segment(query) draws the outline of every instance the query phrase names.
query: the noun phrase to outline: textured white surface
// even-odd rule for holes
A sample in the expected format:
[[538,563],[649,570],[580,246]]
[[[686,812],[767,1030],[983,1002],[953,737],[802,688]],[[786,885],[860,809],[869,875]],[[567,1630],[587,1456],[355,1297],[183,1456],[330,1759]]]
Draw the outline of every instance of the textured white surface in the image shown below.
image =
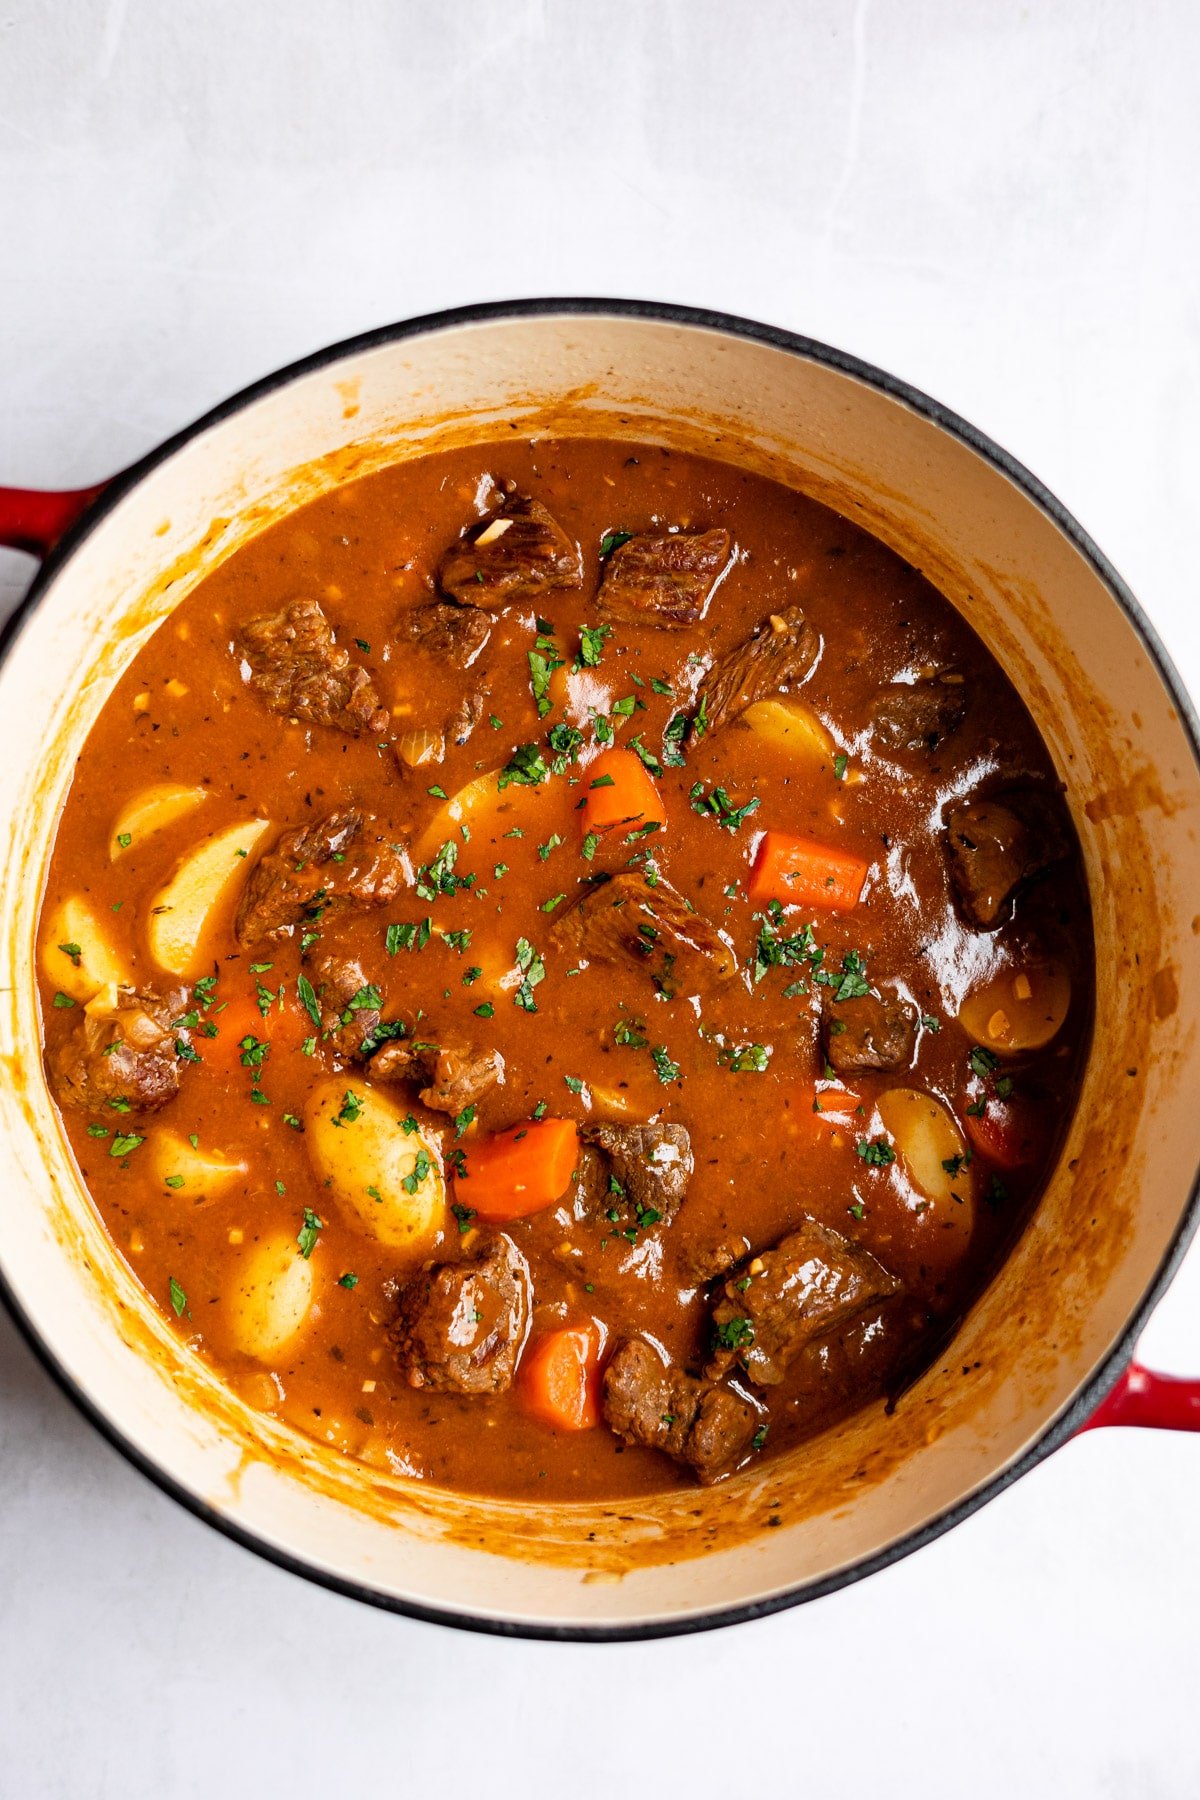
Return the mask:
[[[971,1],[625,0],[291,3],[0,0],[0,482],[73,486],[110,472],[237,386],[330,339],[442,305],[524,294],[614,293],[697,302],[779,322],[859,353],[929,390],[995,436],[1060,494],[1131,582],[1195,693],[1200,691],[1193,518],[1200,481],[1200,327],[1195,79],[1200,13],[1185,0]],[[882,1790],[923,1800],[1193,1796],[1200,1785],[1194,1680],[1200,1636],[1200,1441],[1146,1433],[1100,1433],[1072,1445],[948,1538],[868,1583],[796,1613],[709,1638],[599,1649],[489,1642],[377,1615],[279,1574],[196,1524],[132,1472],[74,1413],[0,1317],[0,1796],[126,1799],[457,1789],[502,1797],[770,1789],[837,1800]],[[1192,1255],[1144,1338],[1146,1360],[1200,1371],[1200,1254]],[[0,554],[0,597],[17,598],[31,565]]]

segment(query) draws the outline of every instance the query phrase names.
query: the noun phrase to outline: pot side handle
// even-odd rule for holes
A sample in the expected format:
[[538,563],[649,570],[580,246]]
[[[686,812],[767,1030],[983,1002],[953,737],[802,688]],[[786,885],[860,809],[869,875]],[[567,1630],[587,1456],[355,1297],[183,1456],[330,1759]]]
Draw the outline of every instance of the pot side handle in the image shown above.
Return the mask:
[[0,487],[0,546],[26,552],[43,560],[65,533],[83,514],[109,483],[103,482],[80,490],[56,491],[30,490]]
[[1200,1380],[1159,1374],[1133,1361],[1080,1432],[1107,1426],[1131,1426],[1184,1431],[1200,1431]]

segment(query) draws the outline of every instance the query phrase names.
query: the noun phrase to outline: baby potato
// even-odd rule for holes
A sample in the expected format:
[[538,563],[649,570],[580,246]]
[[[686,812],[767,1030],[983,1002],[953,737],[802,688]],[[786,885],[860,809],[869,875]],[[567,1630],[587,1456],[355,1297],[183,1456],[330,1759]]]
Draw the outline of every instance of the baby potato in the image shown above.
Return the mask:
[[499,771],[490,771],[477,777],[459,789],[439,807],[419,839],[414,852],[414,862],[426,863],[447,839],[462,844],[460,826],[466,822],[473,835],[480,818],[502,798],[497,787]]
[[809,706],[794,698],[774,697],[753,703],[741,714],[741,723],[786,753],[815,767],[833,765],[835,752],[829,733]]
[[71,895],[55,907],[44,927],[41,959],[44,972],[55,988],[79,1003],[86,1003],[102,989],[129,984],[129,976],[122,964],[108,931],[88,902],[78,895]]
[[157,1130],[151,1134],[151,1166],[158,1179],[181,1197],[198,1203],[216,1198],[240,1177],[247,1176],[248,1166],[192,1146],[187,1140],[168,1130]]
[[932,1205],[937,1223],[953,1224],[968,1233],[973,1222],[973,1182],[966,1144],[950,1112],[929,1093],[911,1088],[887,1089],[876,1105],[881,1122],[894,1143],[905,1174],[922,1197]]
[[301,1331],[309,1312],[313,1298],[314,1272],[311,1262],[304,1258],[293,1234],[278,1230],[255,1245],[238,1265],[237,1284],[227,1302],[230,1331],[237,1348],[260,1361],[269,1362]]
[[313,1090],[305,1107],[305,1139],[315,1173],[359,1226],[385,1245],[416,1261],[429,1252],[446,1224],[446,1186],[439,1146],[419,1129],[405,1129],[406,1114],[377,1091],[360,1082],[348,1086],[344,1077],[324,1081]]
[[147,930],[150,952],[157,964],[169,973],[184,978],[201,974],[211,961],[207,940],[215,919],[245,875],[249,854],[271,828],[269,821],[254,819],[226,828],[201,842],[180,861],[166,884],[151,899]]
[[1002,971],[968,996],[960,1008],[960,1022],[975,1042],[1001,1056],[1039,1049],[1049,1043],[1061,1028],[1070,1006],[1071,984],[1066,967],[1054,960],[1045,960]]
[[204,787],[190,787],[168,782],[150,786],[140,791],[123,805],[113,825],[110,842],[110,859],[114,860],[141,841],[197,808],[208,796]]

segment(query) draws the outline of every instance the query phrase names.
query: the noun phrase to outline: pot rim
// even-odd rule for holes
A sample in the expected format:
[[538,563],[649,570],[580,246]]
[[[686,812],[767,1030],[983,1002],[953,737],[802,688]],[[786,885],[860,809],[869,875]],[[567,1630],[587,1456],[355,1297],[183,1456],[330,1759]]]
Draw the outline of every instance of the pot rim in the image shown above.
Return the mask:
[[[223,423],[265,396],[350,355],[465,325],[567,315],[647,320],[735,337],[804,358],[873,388],[961,442],[1014,484],[1066,537],[1107,589],[1139,638],[1172,700],[1200,774],[1200,714],[1153,625],[1120,575],[1072,514],[1037,477],[978,428],[917,388],[869,363],[803,334],[720,311],[669,302],[591,297],[549,297],[478,303],[440,310],[354,335],[295,360],[235,393],[165,440],[110,481],[46,558],[13,615],[0,632],[0,664],[4,661],[62,568],[115,506],[147,476],[208,428]],[[1171,1281],[1200,1222],[1200,1166],[1193,1172],[1188,1198],[1167,1251],[1107,1357],[1064,1409],[1015,1461],[920,1527],[877,1552],[824,1576],[763,1600],[722,1607],[691,1617],[613,1625],[524,1622],[426,1605],[332,1573],[261,1538],[176,1481],[119,1430],[61,1364],[31,1321],[1,1265],[0,1299],[40,1364],[89,1422],[134,1468],[197,1518],[269,1563],[338,1594],[405,1617],[498,1637],[566,1642],[630,1642],[698,1633],[778,1613],[856,1583],[931,1543],[995,1498],[1066,1442],[1095,1412],[1132,1358],[1138,1336]]]

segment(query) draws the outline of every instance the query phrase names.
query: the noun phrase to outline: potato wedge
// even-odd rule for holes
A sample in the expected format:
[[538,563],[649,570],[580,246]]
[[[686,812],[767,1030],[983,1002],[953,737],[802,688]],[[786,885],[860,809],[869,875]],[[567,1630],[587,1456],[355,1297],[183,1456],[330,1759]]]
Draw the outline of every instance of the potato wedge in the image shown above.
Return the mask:
[[315,1276],[311,1262],[303,1257],[294,1236],[280,1230],[269,1235],[252,1247],[239,1265],[236,1283],[227,1301],[230,1333],[237,1348],[263,1362],[271,1361],[302,1329],[311,1307]]
[[44,925],[41,958],[44,973],[55,988],[82,1005],[94,997],[102,988],[129,985],[130,977],[119,956],[107,928],[89,903],[79,895],[69,896],[54,908]]
[[[491,869],[491,860],[478,848],[519,824],[527,831],[534,828],[532,820],[549,806],[556,809],[560,804],[555,783],[533,787],[512,782],[503,791],[498,787],[499,771],[493,770],[477,777],[458,790],[439,807],[417,841],[412,853],[414,865],[426,864],[446,841],[454,841],[460,851],[460,865],[471,866],[472,853],[477,854],[478,866]],[[470,844],[463,842],[461,826],[469,827]]]
[[240,1178],[248,1175],[248,1165],[193,1147],[187,1139],[167,1130],[157,1130],[151,1134],[151,1165],[157,1178],[181,1199],[201,1203],[218,1197]]
[[937,1099],[920,1089],[896,1088],[887,1090],[877,1101],[879,1118],[893,1142],[905,1175],[924,1201],[933,1208],[937,1224],[954,1225],[967,1234],[973,1222],[974,1183],[965,1142],[953,1117]]
[[180,861],[168,881],[152,898],[147,931],[151,955],[161,968],[175,976],[188,977],[202,973],[211,960],[209,944],[212,928],[244,877],[249,855],[271,828],[269,821],[254,819],[227,828],[204,840]]
[[810,707],[796,699],[778,696],[756,702],[742,712],[740,723],[788,754],[815,767],[826,765],[832,767],[836,752],[829,733]]
[[208,796],[204,787],[189,787],[174,783],[161,783],[144,788],[123,805],[113,825],[110,843],[110,859],[114,860],[155,833],[196,809]]
[[419,1129],[405,1129],[406,1114],[370,1086],[341,1077],[318,1084],[305,1107],[306,1143],[314,1170],[356,1224],[384,1244],[416,1260],[428,1253],[445,1229],[447,1187],[438,1144]]
[[1002,972],[969,995],[960,1008],[960,1022],[976,1043],[1002,1057],[1042,1048],[1056,1036],[1066,1018],[1072,994],[1069,973],[1061,964],[1049,960]]

